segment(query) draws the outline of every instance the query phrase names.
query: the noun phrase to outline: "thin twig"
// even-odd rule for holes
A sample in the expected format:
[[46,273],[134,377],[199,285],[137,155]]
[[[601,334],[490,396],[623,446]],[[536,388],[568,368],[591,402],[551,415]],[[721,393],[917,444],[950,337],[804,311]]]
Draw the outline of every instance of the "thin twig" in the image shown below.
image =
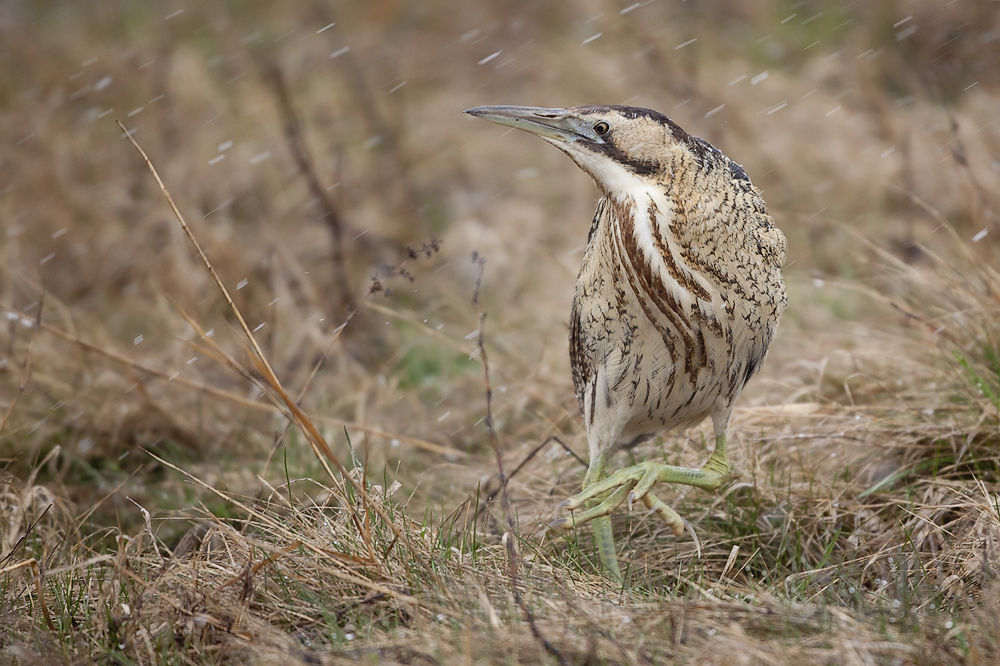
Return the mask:
[[[53,504],[48,504],[44,509],[29,526],[26,527],[24,531],[8,552],[0,562],[1,565],[12,560],[14,556],[25,542],[37,525],[48,512]],[[24,561],[20,564],[0,569],[0,574],[24,565]]]
[[[492,411],[492,392],[487,353],[485,347],[486,312],[479,310],[478,352],[483,364],[486,402],[486,413],[484,421],[490,443],[495,453],[500,487],[501,505],[508,531],[503,534],[502,542],[507,550],[509,566],[508,575],[511,589],[516,605],[520,608],[533,636],[541,643],[544,649],[562,665],[569,663],[557,648],[542,635],[536,623],[532,612],[520,593],[518,565],[519,557],[516,546],[516,525],[511,511],[508,490],[508,478],[504,473],[502,449],[494,425]],[[473,304],[478,307],[485,263],[485,259],[475,251],[472,259],[479,267],[473,299]]]
[[[550,435],[528,453],[507,477],[508,484],[534,457],[551,442],[555,441],[568,453],[573,457],[586,469],[587,463],[557,436]],[[471,521],[475,523],[500,492],[502,487],[499,485],[479,500],[471,515]],[[474,493],[470,493],[449,515],[445,522],[455,520],[460,513],[472,504],[474,495],[478,495],[479,489]]]
[[[549,443],[554,441],[579,462],[583,467],[587,467],[587,463],[577,454],[555,435],[551,435],[530,452],[522,460],[508,476],[508,482],[514,478],[523,467]],[[496,495],[499,489],[491,492],[486,501],[492,500]]]
[[479,354],[483,364],[486,399],[486,413],[484,421],[487,431],[489,440],[495,454],[500,485],[501,504],[509,532],[513,532],[516,526],[510,511],[510,503],[507,489],[508,479],[504,472],[502,450],[495,430],[492,413],[492,390],[490,380],[488,359],[485,347],[485,330],[487,314],[481,311],[479,322],[478,344]]
[[356,302],[353,296],[345,266],[344,239],[344,223],[343,218],[320,180],[316,170],[314,161],[307,145],[299,118],[295,111],[283,73],[277,65],[272,65],[267,72],[276,92],[284,121],[286,140],[302,175],[305,179],[312,195],[320,204],[323,214],[323,218],[330,232],[334,281],[338,291],[338,314],[343,315],[356,310]]

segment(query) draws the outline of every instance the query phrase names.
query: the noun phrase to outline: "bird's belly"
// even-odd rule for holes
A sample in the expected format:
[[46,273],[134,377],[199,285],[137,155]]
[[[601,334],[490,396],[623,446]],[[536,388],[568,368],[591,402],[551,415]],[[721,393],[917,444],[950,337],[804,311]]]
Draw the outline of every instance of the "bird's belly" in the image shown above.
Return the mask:
[[624,412],[622,431],[618,439],[623,444],[670,430],[680,429],[697,424],[707,416],[722,395],[723,387],[712,367],[717,364],[715,349],[706,354],[709,363],[693,367],[686,366],[685,359],[672,356],[660,339],[652,338],[646,340],[629,358],[615,359],[616,353],[610,354],[606,372],[610,402]]
[[633,327],[609,326],[595,346],[596,356],[593,420],[592,426],[602,430],[621,429],[616,433],[605,433],[619,445],[626,446],[663,432],[692,426],[703,420],[727,393],[729,345],[723,336],[696,325],[664,335],[663,330],[641,316],[626,315],[622,318],[634,322]]

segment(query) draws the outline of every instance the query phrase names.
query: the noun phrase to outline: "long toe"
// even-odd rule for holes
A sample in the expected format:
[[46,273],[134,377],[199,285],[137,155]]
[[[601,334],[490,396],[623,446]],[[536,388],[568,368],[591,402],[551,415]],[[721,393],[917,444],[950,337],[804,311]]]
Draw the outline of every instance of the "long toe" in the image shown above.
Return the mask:
[[584,511],[571,514],[564,522],[556,521],[550,524],[553,528],[569,530],[599,517],[608,515],[624,502],[628,494],[632,487],[632,483],[622,486],[598,504]]
[[660,479],[661,464],[647,462],[638,464],[632,468],[642,472],[630,495],[631,500],[643,499]]
[[655,512],[670,528],[676,537],[680,537],[684,533],[685,525],[683,520],[678,513],[661,500],[651,493],[647,493],[641,497],[643,502],[647,508]]
[[559,506],[573,510],[584,505],[590,500],[598,499],[605,494],[627,485],[631,490],[646,474],[645,464],[640,464],[619,470],[602,480],[585,487],[581,492],[566,500]]

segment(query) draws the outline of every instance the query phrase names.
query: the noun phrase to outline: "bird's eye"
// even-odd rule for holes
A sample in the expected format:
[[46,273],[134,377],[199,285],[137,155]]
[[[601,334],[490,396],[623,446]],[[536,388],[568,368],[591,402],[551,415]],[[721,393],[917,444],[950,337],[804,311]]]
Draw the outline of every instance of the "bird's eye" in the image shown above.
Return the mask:
[[592,126],[595,133],[601,136],[607,134],[610,130],[610,126],[606,121],[601,121]]

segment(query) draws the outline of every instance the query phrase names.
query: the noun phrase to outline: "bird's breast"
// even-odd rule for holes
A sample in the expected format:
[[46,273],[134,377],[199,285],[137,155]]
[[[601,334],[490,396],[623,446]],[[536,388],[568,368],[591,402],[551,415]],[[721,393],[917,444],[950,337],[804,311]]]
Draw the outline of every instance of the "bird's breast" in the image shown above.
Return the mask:
[[[744,239],[729,248],[717,235],[731,232],[714,218],[709,225],[659,192],[643,192],[622,196],[606,196],[599,204],[577,286],[571,328],[571,360],[578,395],[590,421],[602,407],[631,410],[622,435],[662,430],[703,418],[720,399],[734,399],[745,382],[746,367],[756,368],[768,343],[777,315],[745,295],[743,273],[762,268],[753,264],[757,254]],[[723,204],[714,204],[711,211],[725,210]]]

